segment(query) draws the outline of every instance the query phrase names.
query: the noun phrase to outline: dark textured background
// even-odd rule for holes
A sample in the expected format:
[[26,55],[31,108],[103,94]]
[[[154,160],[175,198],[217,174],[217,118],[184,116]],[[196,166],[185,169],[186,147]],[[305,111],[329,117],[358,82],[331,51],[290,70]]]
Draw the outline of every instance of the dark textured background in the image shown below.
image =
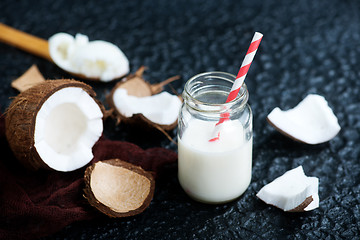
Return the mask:
[[[158,181],[155,196],[150,206],[143,214],[127,219],[110,219],[105,217],[88,222],[76,223],[45,239],[237,239],[241,238],[254,239],[359,239],[360,223],[360,136],[360,83],[359,79],[360,49],[360,2],[355,0],[288,1],[284,0],[257,1],[169,1],[163,0],[141,1],[78,1],[70,0],[44,1],[19,1],[1,0],[0,5],[0,21],[45,39],[62,30],[74,35],[78,32],[88,35],[90,40],[101,39],[115,43],[124,51],[130,61],[132,72],[142,65],[148,66],[145,78],[154,83],[180,73],[182,80],[171,84],[180,93],[186,80],[197,73],[213,70],[227,71],[236,74],[255,30],[262,32],[264,37],[246,80],[250,94],[250,101],[254,114],[254,136],[253,177],[250,186],[243,196],[231,203],[215,206],[197,203],[188,198],[181,189],[176,177],[176,167],[170,168],[169,173]],[[312,146],[296,143],[274,131],[265,120],[267,114],[276,106],[285,109],[292,108],[309,93],[318,93],[326,98],[338,118],[342,129],[338,136],[328,143]],[[261,187],[286,171],[303,164],[306,175],[319,177],[320,207],[312,212],[296,214],[283,212],[260,201],[255,195]],[[9,97],[18,93],[10,87],[10,82],[35,63],[46,78],[55,79],[69,76],[49,62],[0,43],[0,102],[2,113],[10,103]],[[109,138],[130,141],[144,148],[160,146],[176,150],[176,146],[160,134],[152,131],[141,134],[136,128],[122,125],[116,128],[110,119],[105,125],[105,133]],[[102,102],[114,83],[90,83],[96,90]],[[175,131],[170,134],[175,139]]]

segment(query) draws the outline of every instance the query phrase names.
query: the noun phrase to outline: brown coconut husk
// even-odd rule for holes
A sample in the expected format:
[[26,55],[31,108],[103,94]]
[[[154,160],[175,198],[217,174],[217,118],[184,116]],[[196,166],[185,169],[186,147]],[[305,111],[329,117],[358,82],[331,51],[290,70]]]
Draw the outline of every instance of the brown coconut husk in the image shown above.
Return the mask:
[[6,129],[6,136],[9,144],[16,158],[26,167],[30,169],[35,170],[42,168],[49,169],[49,168],[41,159],[34,146],[34,139],[35,123],[37,114],[44,102],[54,93],[61,89],[68,87],[77,87],[81,88],[85,91],[97,102],[103,113],[105,112],[103,105],[95,98],[96,94],[90,86],[84,83],[74,80],[64,79],[62,80],[49,80],[35,85],[16,96],[6,111],[5,123]]
[[[113,112],[118,124],[121,122],[132,124],[136,124],[143,125],[150,127],[154,127],[165,134],[170,140],[172,140],[166,132],[174,129],[177,125],[177,120],[172,123],[168,125],[158,124],[153,122],[148,119],[141,113],[135,114],[131,117],[127,117],[123,115],[117,110],[113,101],[113,95],[116,89],[123,88],[127,90],[128,95],[139,97],[143,97],[150,96],[160,93],[163,89],[164,86],[180,78],[178,75],[170,78],[162,82],[155,84],[151,84],[143,78],[143,73],[147,67],[142,66],[133,74],[129,75],[121,81],[117,83],[110,93],[107,97],[107,101]],[[178,96],[181,100],[183,99],[179,96]]]
[[[140,167],[118,159],[112,159],[110,160],[101,161],[93,164],[86,169],[84,177],[85,183],[84,196],[90,204],[101,212],[111,217],[127,217],[136,215],[142,212],[149,206],[154,194],[155,186],[155,181],[151,173],[144,170]],[[112,168],[111,174],[102,172],[97,174],[97,181],[106,186],[100,190],[108,188],[115,191],[117,194],[112,193],[111,199],[115,200],[115,204],[122,204],[121,199],[126,199],[126,201],[133,200],[135,196],[141,204],[137,207],[135,209],[130,207],[132,205],[127,202],[125,208],[120,210],[116,209],[111,204],[102,202],[96,198],[94,192],[98,192],[97,189],[93,189],[92,186],[97,186],[92,184],[92,175],[97,163],[105,163],[109,165],[105,168]],[[115,172],[116,171],[125,181],[117,184],[113,186],[115,180],[109,179],[109,176]],[[120,191],[124,189],[124,185],[135,184],[138,188],[132,188],[132,192],[124,191]],[[144,188],[139,190],[139,183],[143,183],[144,179],[150,185],[140,184]],[[139,205],[138,201],[136,205]]]

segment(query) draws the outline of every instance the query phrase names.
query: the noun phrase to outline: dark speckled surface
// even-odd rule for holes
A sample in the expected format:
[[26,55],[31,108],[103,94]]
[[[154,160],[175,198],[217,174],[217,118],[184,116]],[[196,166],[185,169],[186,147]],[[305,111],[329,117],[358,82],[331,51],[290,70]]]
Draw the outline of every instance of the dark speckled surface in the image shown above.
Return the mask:
[[[52,1],[17,1],[1,0],[0,5],[0,22],[44,38],[61,31],[73,34],[78,32],[88,35],[91,40],[100,39],[112,42],[119,46],[129,58],[133,72],[143,64],[149,67],[144,77],[151,82],[157,82],[179,73],[183,79],[171,85],[180,93],[186,80],[197,73],[213,70],[237,73],[254,31],[262,32],[264,37],[246,80],[250,94],[250,101],[254,114],[254,136],[253,177],[249,188],[241,198],[228,204],[214,206],[201,204],[190,200],[181,189],[177,180],[176,167],[170,168],[168,174],[158,180],[154,198],[150,206],[143,214],[127,219],[110,219],[105,217],[87,222],[78,222],[45,239],[303,239],[359,239],[360,225],[360,70],[360,3],[355,0],[288,1],[284,0],[253,1],[165,1],[161,0],[143,1],[68,1],[64,0]],[[316,93],[324,96],[337,116],[342,129],[338,136],[328,143],[312,146],[296,143],[274,131],[265,120],[267,114],[276,106],[285,109],[292,108],[309,93]],[[285,213],[258,200],[255,195],[261,187],[286,171],[303,164],[306,175],[319,177],[320,208],[310,212],[297,214]],[[9,97],[17,94],[10,86],[10,82],[33,64],[37,65],[46,78],[70,77],[51,63],[0,43],[0,105],[2,113],[10,103]],[[144,147],[160,146],[176,150],[176,146],[160,134],[148,132],[142,135],[137,129],[126,126],[115,127],[112,121],[107,121],[104,132],[109,138],[130,141]],[[102,102],[114,83],[91,83]],[[175,140],[175,131],[170,134]]]

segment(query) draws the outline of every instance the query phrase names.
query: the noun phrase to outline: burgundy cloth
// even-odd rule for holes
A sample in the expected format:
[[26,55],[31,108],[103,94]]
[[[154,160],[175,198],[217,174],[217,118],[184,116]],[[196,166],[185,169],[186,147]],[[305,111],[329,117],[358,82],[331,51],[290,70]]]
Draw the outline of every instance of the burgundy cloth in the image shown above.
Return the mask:
[[[5,133],[4,118],[0,116],[0,147],[1,151],[0,164],[0,239],[33,239],[48,235],[55,232],[72,223],[78,221],[87,220],[102,216],[98,211],[89,205],[87,201],[83,196],[84,183],[83,179],[85,167],[75,171],[67,173],[44,170],[33,172],[22,167],[14,157],[10,149],[6,140]],[[154,174],[160,173],[161,169],[168,164],[175,163],[177,159],[177,154],[173,151],[161,148],[153,148],[145,150],[131,143],[102,139],[93,147],[94,157],[93,162],[114,158],[118,158],[140,166]]]

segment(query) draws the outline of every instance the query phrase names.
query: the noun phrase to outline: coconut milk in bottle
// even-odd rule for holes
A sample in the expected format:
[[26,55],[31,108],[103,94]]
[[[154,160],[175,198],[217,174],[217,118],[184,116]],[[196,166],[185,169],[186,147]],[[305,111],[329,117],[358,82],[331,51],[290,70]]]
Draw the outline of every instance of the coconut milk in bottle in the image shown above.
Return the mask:
[[[229,103],[224,103],[235,78],[233,75],[220,72],[211,72],[198,75],[192,78],[186,83],[183,95],[184,101],[179,117],[178,140],[178,177],[180,184],[186,193],[191,197],[196,200],[207,203],[221,203],[230,201],[238,197],[243,194],[249,185],[251,180],[252,160],[252,113],[249,105],[247,104],[248,94],[245,83],[242,87],[237,98]],[[221,124],[219,139],[216,141],[209,141],[213,135],[215,126],[224,112],[229,114],[229,119]]]

